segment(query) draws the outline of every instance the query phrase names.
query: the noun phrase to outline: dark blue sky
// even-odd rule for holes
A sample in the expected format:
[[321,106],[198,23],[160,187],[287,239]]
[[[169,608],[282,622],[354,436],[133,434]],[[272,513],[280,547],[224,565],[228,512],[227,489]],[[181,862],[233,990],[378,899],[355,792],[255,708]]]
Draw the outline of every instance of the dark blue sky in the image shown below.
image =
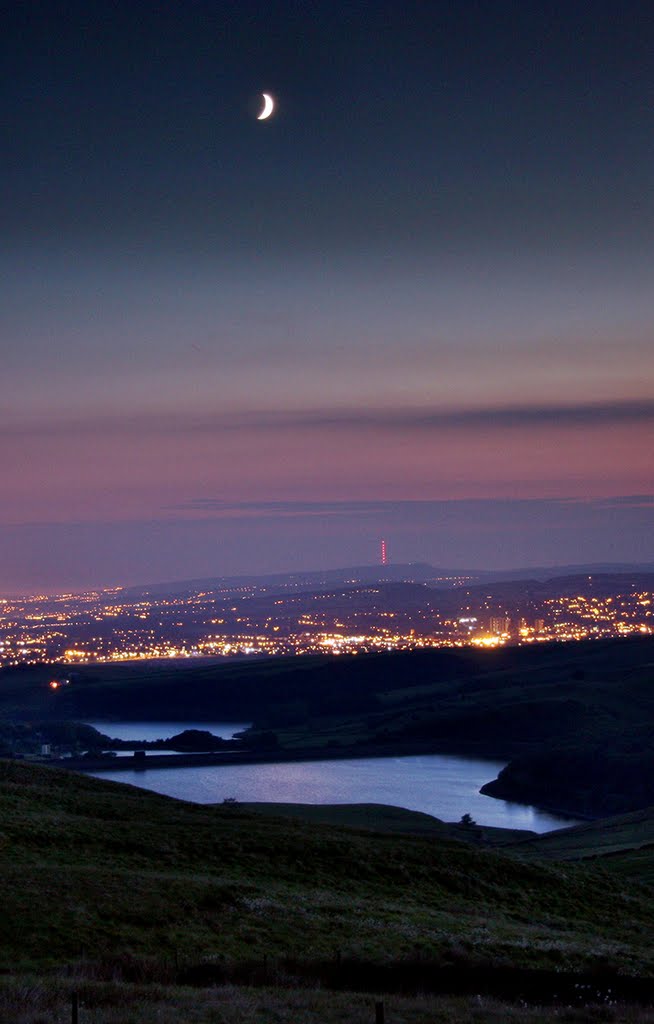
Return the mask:
[[[8,222],[17,241],[61,235],[90,244],[192,246],[214,256],[223,244],[247,260],[252,250],[322,258],[327,253],[366,259],[379,243],[393,246],[392,256],[412,259],[473,244],[501,244],[508,259],[515,245],[529,244],[547,251],[555,240],[592,255],[597,242],[649,243],[647,213],[651,214],[654,22],[649,4],[504,3],[205,3],[15,4],[13,30],[4,35],[4,176],[13,193]],[[250,115],[258,93],[265,88],[279,96],[279,112],[266,131]]]
[[[374,559],[378,533],[389,532],[393,556],[495,566],[559,560],[546,519],[575,514],[559,528],[561,560],[651,557],[651,505],[610,499],[651,494],[654,408],[654,16],[645,3],[187,3],[15,4],[2,37],[2,194],[0,448],[4,472],[0,519],[13,555],[0,590],[81,586],[190,575],[305,567]],[[278,100],[272,119],[256,121],[263,90]],[[504,511],[475,532],[487,501]],[[352,507],[359,501],[372,503],[364,517]]]

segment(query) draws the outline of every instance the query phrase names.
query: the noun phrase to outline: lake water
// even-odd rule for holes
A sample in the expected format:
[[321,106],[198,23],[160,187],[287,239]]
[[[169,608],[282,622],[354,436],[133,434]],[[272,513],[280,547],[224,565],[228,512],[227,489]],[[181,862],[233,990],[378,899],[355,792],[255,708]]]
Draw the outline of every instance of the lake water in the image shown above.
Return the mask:
[[[228,797],[242,801],[327,804],[344,803],[382,803],[425,812],[447,821],[458,821],[464,813],[470,813],[479,824],[532,830],[539,833],[568,826],[576,822],[528,806],[497,800],[479,793],[480,787],[497,776],[505,763],[450,755],[413,756],[264,764],[148,769],[138,771],[94,772],[97,777],[133,784],[159,793],[198,803],[219,803]],[[117,738],[132,739],[165,738],[189,728],[202,728],[227,738],[244,727],[230,723],[94,723],[95,727]]]

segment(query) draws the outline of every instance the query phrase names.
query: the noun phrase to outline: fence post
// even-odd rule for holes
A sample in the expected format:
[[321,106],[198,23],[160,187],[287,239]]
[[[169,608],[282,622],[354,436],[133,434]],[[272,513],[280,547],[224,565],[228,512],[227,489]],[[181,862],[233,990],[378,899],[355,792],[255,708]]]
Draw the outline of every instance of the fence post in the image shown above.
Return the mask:
[[71,1024],[79,1024],[78,1005],[78,993],[73,991],[71,999]]
[[375,1024],[384,1024],[384,1001],[380,1002],[376,1002],[375,1007]]

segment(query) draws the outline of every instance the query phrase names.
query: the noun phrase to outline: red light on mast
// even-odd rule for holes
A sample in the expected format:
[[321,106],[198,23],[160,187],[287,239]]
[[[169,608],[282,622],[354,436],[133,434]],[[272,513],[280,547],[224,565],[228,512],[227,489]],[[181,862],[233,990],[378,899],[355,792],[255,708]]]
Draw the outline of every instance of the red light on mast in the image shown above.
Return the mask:
[[381,541],[381,565],[384,566],[387,564],[387,555],[386,542],[383,538]]

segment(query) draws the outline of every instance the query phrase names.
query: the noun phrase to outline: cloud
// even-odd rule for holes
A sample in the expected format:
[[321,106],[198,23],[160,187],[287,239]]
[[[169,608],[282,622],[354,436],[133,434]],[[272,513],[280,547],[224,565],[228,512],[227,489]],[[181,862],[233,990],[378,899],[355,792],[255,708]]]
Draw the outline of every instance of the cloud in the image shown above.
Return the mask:
[[639,495],[632,495],[616,496],[608,498],[599,503],[604,508],[650,508],[654,509],[654,495],[641,494]]
[[359,430],[429,432],[441,430],[461,430],[526,429],[530,427],[598,427],[614,425],[654,423],[654,399],[578,403],[570,405],[550,404],[451,409],[392,407],[388,408],[352,409],[347,408],[289,411],[209,412],[133,413],[120,416],[90,415],[83,418],[22,422],[7,418],[0,424],[4,438],[38,437],[45,434],[49,437],[65,437],[126,435],[155,436],[212,435],[226,432],[291,431],[340,431],[355,432]]
[[210,498],[195,498],[169,509],[174,512],[191,512],[210,513],[222,518],[241,517],[271,517],[275,518],[336,516],[343,517],[377,514],[381,511],[387,512],[409,506],[432,506],[433,502],[352,501],[254,501],[232,502]]
[[363,427],[416,430],[444,429],[495,428],[570,425],[590,426],[622,423],[654,421],[654,400],[555,405],[513,406],[455,410],[421,409],[380,411],[374,410],[340,411],[333,413],[312,412],[287,417],[286,423],[300,427]]
[[440,521],[445,522],[468,516],[474,516],[477,522],[487,516],[501,517],[510,510],[512,515],[547,516],[558,510],[574,512],[576,508],[582,516],[592,510],[599,511],[615,507],[623,509],[654,507],[654,494],[626,497],[619,496],[599,499],[541,498],[482,498],[435,500],[362,500],[308,501],[304,500],[232,502],[217,498],[194,498],[163,510],[169,513],[195,513],[219,519],[288,519],[381,517],[386,520]]

